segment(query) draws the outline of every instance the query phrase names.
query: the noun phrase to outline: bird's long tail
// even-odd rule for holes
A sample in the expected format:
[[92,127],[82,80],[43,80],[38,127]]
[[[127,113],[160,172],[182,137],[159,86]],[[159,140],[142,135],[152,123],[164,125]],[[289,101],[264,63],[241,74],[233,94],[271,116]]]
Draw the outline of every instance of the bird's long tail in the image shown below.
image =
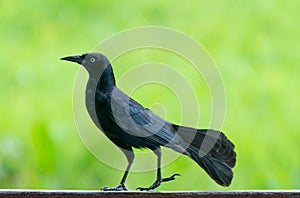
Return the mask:
[[214,130],[208,129],[195,129],[187,127],[182,127],[174,124],[174,129],[176,130],[178,135],[184,140],[185,144],[185,154],[189,155],[192,159],[208,173],[210,177],[216,181],[219,184],[223,186],[229,186],[232,180],[233,176],[232,168],[235,166],[236,158],[236,154],[234,150],[234,145],[222,132]]

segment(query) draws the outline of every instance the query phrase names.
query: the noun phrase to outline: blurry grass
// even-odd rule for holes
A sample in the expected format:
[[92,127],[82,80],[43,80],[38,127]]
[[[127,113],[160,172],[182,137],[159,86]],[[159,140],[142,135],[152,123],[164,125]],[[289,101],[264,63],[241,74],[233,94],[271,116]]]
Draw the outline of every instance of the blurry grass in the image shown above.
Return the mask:
[[[110,35],[125,29],[138,26],[151,25],[165,26],[177,29],[190,35],[206,47],[218,65],[225,85],[227,98],[227,112],[224,129],[229,138],[235,143],[238,156],[233,183],[229,189],[255,189],[300,188],[299,125],[300,98],[299,88],[300,82],[299,77],[300,31],[299,16],[300,2],[295,0],[285,1],[281,0],[269,1],[196,1],[182,2],[150,0],[142,1],[46,1],[42,3],[34,0],[29,0],[22,4],[16,1],[4,0],[0,2],[1,14],[0,39],[1,43],[0,62],[0,107],[1,111],[0,128],[0,187],[5,188],[98,189],[102,186],[117,185],[123,173],[98,162],[86,149],[80,140],[74,124],[72,110],[72,98],[73,84],[78,70],[78,66],[58,61],[61,56],[89,51],[99,42]],[[183,156],[163,169],[163,175],[169,175],[175,172],[182,173],[182,177],[168,184],[163,185],[158,189],[194,189],[221,189],[195,163]],[[140,185],[148,185],[154,180],[155,172],[133,173],[129,175],[127,183],[131,190]],[[156,95],[149,93],[152,88],[145,87],[134,96],[146,105],[154,101],[161,101],[167,104],[169,95],[163,98],[158,90]],[[124,57],[124,68],[121,61],[115,63],[120,68],[114,68],[118,79],[135,61],[134,56]],[[199,102],[204,105],[207,97],[206,87],[201,85],[198,95],[204,93]],[[178,115],[169,115],[168,119],[176,121]],[[144,94],[153,95],[142,101]],[[204,109],[204,114],[209,115],[209,110]],[[175,112],[179,109],[171,109],[167,112]],[[154,155],[151,163],[155,163]],[[108,156],[111,149],[107,148]],[[205,115],[203,121],[207,122]]]

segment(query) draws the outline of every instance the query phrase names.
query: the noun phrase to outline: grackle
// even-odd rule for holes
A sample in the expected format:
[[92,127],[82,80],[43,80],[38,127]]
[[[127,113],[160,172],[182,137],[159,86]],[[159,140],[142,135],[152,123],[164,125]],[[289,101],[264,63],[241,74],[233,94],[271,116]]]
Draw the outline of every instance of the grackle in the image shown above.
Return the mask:
[[139,187],[138,190],[146,191],[155,189],[163,182],[174,180],[180,174],[174,174],[169,177],[163,178],[161,174],[161,151],[160,146],[165,146],[190,157],[201,167],[205,170],[208,175],[218,184],[224,186],[229,186],[233,177],[232,169],[235,165],[236,159],[236,154],[234,150],[234,144],[220,131],[209,129],[196,129],[175,124],[163,119],[131,98],[116,87],[113,71],[110,61],[103,54],[93,52],[78,55],[65,57],[60,59],[78,63],[84,66],[89,74],[89,78],[86,89],[86,106],[89,114],[95,124],[114,144],[118,146],[125,155],[127,159],[128,163],[127,167],[119,185],[115,187],[105,187],[101,190],[108,191],[116,191],[127,190],[125,183],[127,176],[134,159],[134,153],[132,148],[148,148],[152,150],[157,157],[157,177],[155,182],[149,187]]

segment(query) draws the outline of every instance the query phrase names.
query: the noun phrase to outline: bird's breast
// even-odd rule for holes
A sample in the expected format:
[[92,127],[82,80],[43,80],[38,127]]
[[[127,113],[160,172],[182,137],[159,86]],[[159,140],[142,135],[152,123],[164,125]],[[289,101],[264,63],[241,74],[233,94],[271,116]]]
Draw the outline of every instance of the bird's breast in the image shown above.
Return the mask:
[[86,93],[85,102],[88,113],[93,121],[99,129],[100,125],[97,117],[95,106],[95,91],[94,91],[91,89],[86,89]]

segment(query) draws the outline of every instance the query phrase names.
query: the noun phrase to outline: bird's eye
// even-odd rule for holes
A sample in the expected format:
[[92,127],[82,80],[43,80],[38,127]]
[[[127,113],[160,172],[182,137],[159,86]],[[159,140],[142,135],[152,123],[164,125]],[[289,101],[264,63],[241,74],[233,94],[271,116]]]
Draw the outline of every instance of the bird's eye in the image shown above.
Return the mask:
[[95,62],[95,58],[91,58],[90,61],[91,62]]

